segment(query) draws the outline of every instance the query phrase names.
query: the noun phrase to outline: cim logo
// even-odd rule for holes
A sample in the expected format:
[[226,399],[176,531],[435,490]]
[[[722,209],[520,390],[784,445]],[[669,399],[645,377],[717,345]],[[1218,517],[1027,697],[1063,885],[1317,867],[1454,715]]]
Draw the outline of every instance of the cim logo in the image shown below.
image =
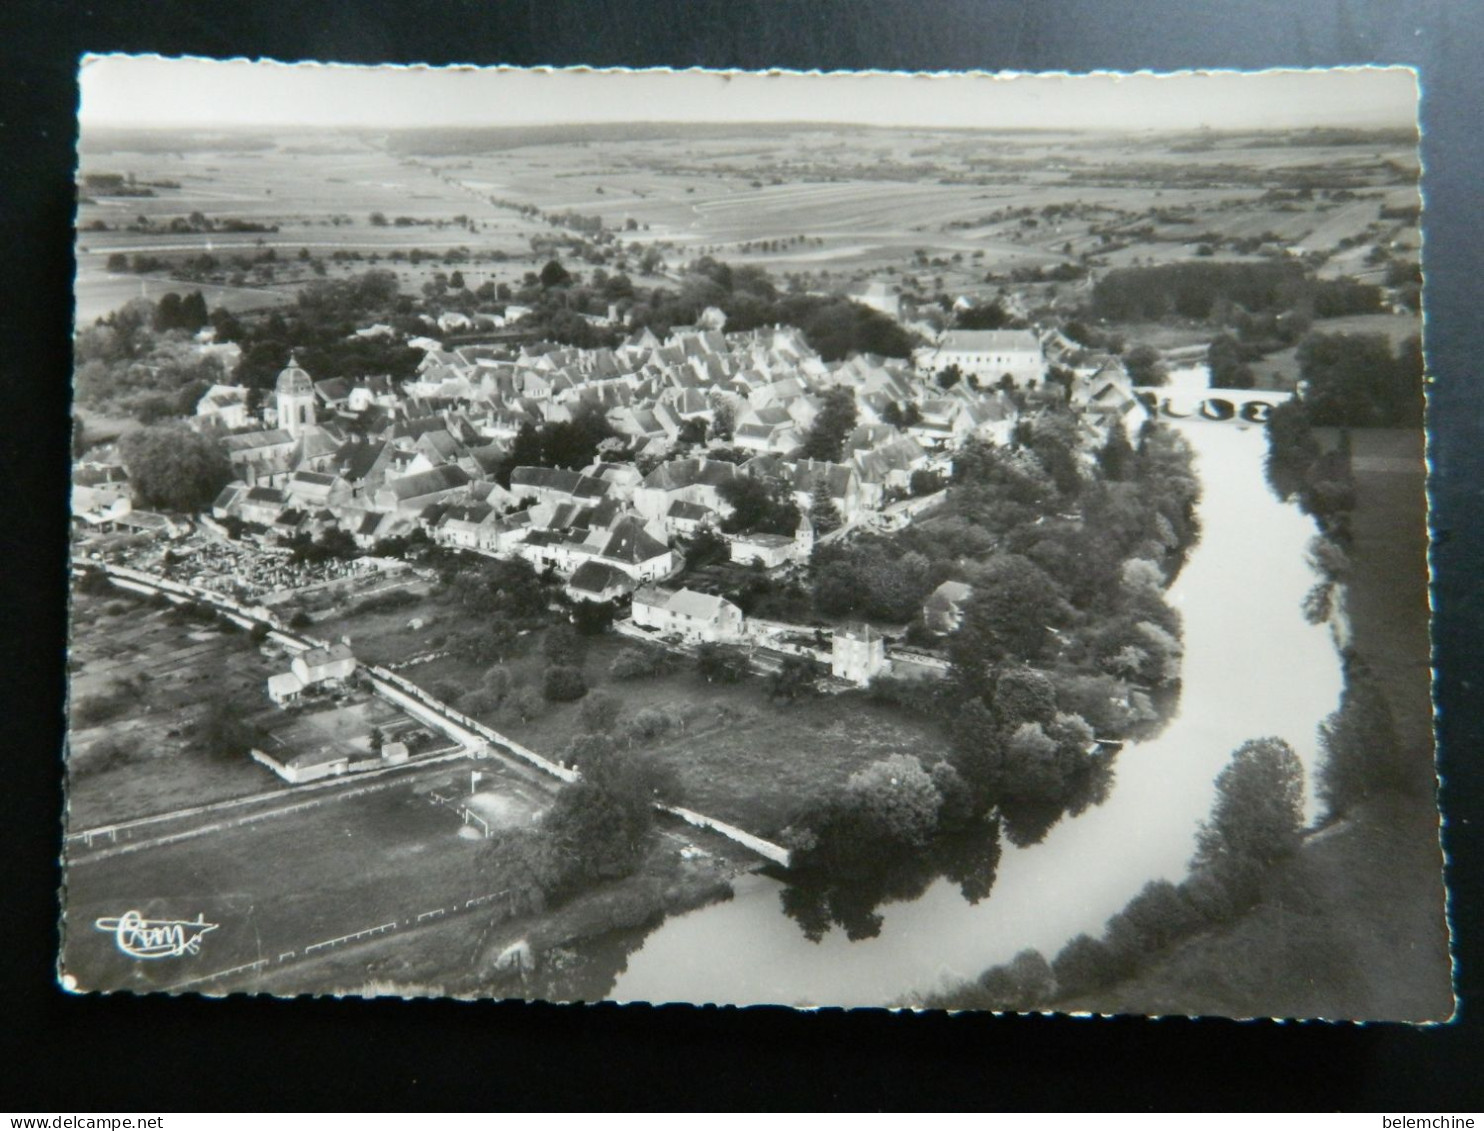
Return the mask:
[[145,919],[137,910],[131,910],[118,917],[99,918],[95,922],[95,929],[113,934],[116,946],[122,953],[138,959],[157,959],[199,954],[203,935],[219,928],[217,924],[206,923],[200,914],[194,921]]

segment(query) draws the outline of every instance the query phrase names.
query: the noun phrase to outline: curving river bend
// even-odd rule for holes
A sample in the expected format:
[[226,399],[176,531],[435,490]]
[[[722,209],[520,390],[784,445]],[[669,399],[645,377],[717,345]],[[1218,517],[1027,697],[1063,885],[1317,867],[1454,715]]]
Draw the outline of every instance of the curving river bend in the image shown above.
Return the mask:
[[1328,627],[1307,624],[1300,601],[1316,579],[1304,555],[1315,528],[1311,519],[1271,495],[1263,476],[1266,440],[1261,428],[1194,422],[1179,425],[1196,450],[1202,483],[1201,538],[1168,596],[1184,618],[1185,660],[1179,710],[1158,738],[1127,745],[1118,757],[1114,787],[1107,801],[1076,818],[1064,818],[1039,844],[1019,850],[1006,842],[992,893],[977,905],[967,904],[955,884],[939,879],[916,901],[884,905],[881,933],[873,939],[851,943],[838,928],[812,944],[779,907],[780,883],[756,874],[738,880],[735,899],[670,919],[650,934],[619,977],[610,997],[620,1001],[865,1006],[910,1002],[1035,946],[1049,959],[1080,931],[1094,935],[1149,879],[1183,879],[1199,824],[1210,810],[1216,778],[1234,749],[1248,738],[1273,735],[1289,740],[1312,775],[1318,723],[1337,706],[1342,684],[1340,664]]

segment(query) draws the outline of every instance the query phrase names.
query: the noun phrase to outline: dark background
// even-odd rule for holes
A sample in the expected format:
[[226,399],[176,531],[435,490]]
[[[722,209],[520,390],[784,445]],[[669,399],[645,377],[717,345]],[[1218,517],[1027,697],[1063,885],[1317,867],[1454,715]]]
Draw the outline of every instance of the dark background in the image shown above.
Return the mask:
[[[12,0],[0,6],[0,635],[1,948],[7,981],[0,1007],[2,1106],[20,1110],[515,1109],[529,1107],[696,1108],[1050,1108],[1454,1110],[1480,1107],[1480,714],[1477,708],[1481,465],[1479,383],[1481,121],[1484,117],[1484,12],[1474,0],[946,0],[785,0],[426,2],[124,0]],[[1431,395],[1437,692],[1461,1013],[1455,1024],[1423,1031],[1388,1025],[926,1015],[440,1002],[69,997],[54,988],[64,656],[70,253],[76,57],[90,50],[342,61],[827,69],[1158,70],[1399,63],[1420,67],[1424,93],[1426,352],[1435,382]]]

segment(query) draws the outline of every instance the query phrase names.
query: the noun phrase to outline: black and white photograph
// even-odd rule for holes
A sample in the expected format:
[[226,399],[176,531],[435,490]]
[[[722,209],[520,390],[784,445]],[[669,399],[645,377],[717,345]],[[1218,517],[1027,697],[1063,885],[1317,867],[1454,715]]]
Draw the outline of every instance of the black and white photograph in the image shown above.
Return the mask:
[[508,999],[1440,1023],[1455,1015],[1431,694],[1419,78],[1409,67],[1117,74],[841,73],[370,66],[101,54],[81,60],[76,194],[68,682],[60,986],[75,993]]

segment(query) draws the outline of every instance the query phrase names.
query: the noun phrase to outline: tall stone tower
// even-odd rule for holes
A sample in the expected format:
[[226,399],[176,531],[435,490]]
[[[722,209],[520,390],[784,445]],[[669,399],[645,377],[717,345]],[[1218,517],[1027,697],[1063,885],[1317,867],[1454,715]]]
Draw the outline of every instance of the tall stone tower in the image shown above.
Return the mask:
[[795,552],[795,559],[802,562],[807,562],[812,554],[815,538],[815,533],[813,525],[805,514],[801,512],[794,536]]
[[296,438],[316,423],[315,408],[315,394],[312,381],[307,373],[297,365],[295,357],[291,355],[287,366],[278,376],[275,389],[278,420],[278,427],[285,429]]
[[834,676],[864,686],[877,674],[886,667],[885,642],[881,634],[867,624],[843,626],[835,631],[832,642],[831,671]]

